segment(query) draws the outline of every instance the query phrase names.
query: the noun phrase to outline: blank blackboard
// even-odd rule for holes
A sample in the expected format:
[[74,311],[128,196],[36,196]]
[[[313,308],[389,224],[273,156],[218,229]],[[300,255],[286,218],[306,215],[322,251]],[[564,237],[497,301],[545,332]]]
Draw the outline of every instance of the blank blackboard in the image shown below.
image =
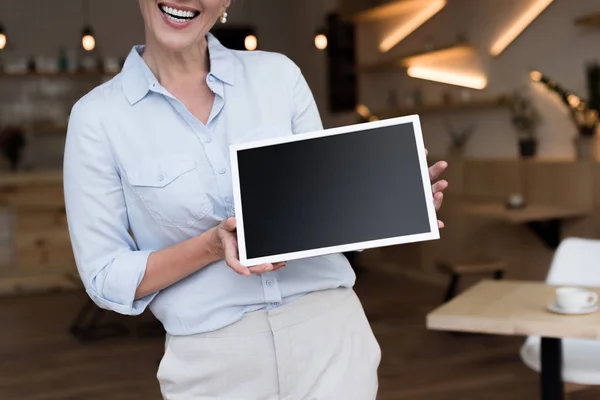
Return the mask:
[[368,123],[232,146],[231,153],[240,260],[246,265],[280,261],[439,238],[437,223],[418,116],[411,116]]

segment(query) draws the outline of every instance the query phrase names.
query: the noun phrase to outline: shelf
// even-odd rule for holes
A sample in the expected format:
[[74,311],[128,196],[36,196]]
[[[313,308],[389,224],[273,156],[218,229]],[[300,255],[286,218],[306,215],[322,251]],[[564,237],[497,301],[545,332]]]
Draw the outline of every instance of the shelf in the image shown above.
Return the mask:
[[44,78],[67,79],[101,78],[106,77],[111,77],[115,74],[100,72],[95,72],[91,71],[89,72],[75,72],[71,73],[59,72],[30,72],[14,73],[0,72],[0,79],[27,78]]
[[[46,123],[39,123],[27,124],[9,125],[5,128],[12,129],[17,129],[26,133],[62,133],[66,133],[68,127],[67,123],[53,123],[50,122]],[[0,128],[0,133],[2,130]]]
[[465,43],[454,44],[441,47],[427,51],[414,53],[386,60],[369,65],[359,67],[359,72],[370,73],[375,72],[379,72],[396,68],[406,68],[413,62],[433,60],[432,59],[470,55],[474,53],[475,49],[471,44]]
[[600,28],[600,13],[595,13],[584,16],[578,18],[574,21],[576,25],[592,27]]
[[67,133],[67,124],[49,123],[44,123],[42,124],[35,124],[27,125],[23,126],[23,129],[29,132],[40,133]]
[[427,104],[410,108],[402,108],[391,110],[387,110],[373,113],[381,119],[385,119],[416,114],[422,115],[423,114],[448,112],[471,111],[508,107],[512,102],[510,97],[503,96],[501,97],[485,100],[475,100],[467,102],[459,102],[447,104],[440,103],[432,104]]

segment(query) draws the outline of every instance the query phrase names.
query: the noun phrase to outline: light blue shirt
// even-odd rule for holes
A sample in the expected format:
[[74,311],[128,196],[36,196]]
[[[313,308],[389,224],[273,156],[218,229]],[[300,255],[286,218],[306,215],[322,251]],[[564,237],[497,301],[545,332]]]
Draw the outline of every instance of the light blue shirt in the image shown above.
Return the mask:
[[144,48],[138,45],[132,49],[120,74],[83,97],[73,107],[69,123],[64,160],[64,189],[69,229],[78,270],[87,292],[99,307],[128,315],[139,315],[148,306],[171,335],[185,335],[215,330],[239,320],[246,312],[277,307],[312,291],[355,285],[355,275],[346,258],[340,254],[290,261],[285,269],[251,277],[239,276],[222,261],[211,264],[170,287],[141,299],[134,300],[135,291],[142,279],[150,252],[168,247],[200,234],[234,213],[230,169],[229,146],[235,143],[322,129],[320,117],[311,92],[298,67],[284,55],[260,51],[244,52],[226,49],[209,33],[208,42],[211,69],[206,82],[216,96],[207,124],[202,124],[173,96],[160,84],[141,57]]

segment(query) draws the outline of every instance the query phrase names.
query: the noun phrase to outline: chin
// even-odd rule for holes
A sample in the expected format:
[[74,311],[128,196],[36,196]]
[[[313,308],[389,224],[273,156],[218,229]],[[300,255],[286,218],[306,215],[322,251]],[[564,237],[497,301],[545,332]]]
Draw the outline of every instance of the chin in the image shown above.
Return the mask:
[[168,49],[172,51],[182,51],[191,47],[199,43],[199,35],[188,37],[187,35],[175,34],[166,33],[164,34],[157,33],[157,41],[163,48]]

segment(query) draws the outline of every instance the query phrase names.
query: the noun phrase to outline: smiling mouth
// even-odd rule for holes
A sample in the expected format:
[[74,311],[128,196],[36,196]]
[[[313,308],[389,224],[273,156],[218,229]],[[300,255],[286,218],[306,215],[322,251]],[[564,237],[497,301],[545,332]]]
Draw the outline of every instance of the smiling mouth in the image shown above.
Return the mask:
[[181,23],[189,22],[190,21],[197,17],[200,13],[199,11],[191,10],[183,10],[174,8],[163,4],[159,4],[159,8],[164,15],[170,20],[174,22]]

